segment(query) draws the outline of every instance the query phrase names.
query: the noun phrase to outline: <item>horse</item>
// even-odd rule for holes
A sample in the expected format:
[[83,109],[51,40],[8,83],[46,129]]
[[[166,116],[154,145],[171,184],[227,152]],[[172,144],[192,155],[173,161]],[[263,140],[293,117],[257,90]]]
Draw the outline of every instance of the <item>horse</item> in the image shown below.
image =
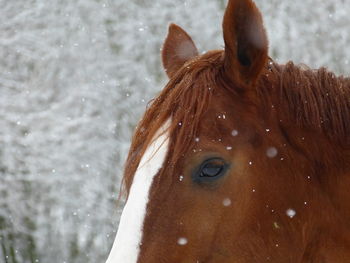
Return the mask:
[[162,61],[169,81],[163,90],[150,104],[135,131],[126,164],[123,180],[126,201],[113,247],[106,263],[236,263],[273,262],[277,263],[350,262],[350,78],[338,76],[324,68],[315,70],[289,62],[281,65],[268,56],[268,41],[261,14],[252,0],[229,0],[223,19],[224,49],[200,54],[190,36],[179,26],[172,23],[162,49]]

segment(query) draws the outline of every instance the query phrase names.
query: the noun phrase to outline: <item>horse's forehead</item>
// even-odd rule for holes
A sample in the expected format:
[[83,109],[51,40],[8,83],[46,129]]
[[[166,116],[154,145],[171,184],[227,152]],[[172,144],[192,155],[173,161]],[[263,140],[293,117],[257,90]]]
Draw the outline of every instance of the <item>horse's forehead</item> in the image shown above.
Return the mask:
[[244,112],[244,105],[237,99],[224,90],[222,88],[218,87],[212,99],[207,107],[208,109],[204,115],[203,115],[199,124],[201,126],[201,130],[209,135],[219,128],[219,132],[222,129],[230,129],[234,126],[240,125],[244,126],[244,117],[242,112]]

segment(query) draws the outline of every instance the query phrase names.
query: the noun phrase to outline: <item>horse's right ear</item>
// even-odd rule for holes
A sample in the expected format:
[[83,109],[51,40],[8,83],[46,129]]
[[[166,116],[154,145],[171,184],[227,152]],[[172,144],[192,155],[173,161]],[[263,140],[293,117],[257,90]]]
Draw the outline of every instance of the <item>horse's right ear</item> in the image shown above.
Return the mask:
[[180,27],[172,23],[169,27],[168,35],[163,45],[162,56],[163,66],[169,78],[175,75],[176,72],[189,60],[198,55],[197,49],[193,41],[189,35]]
[[224,66],[226,74],[234,81],[239,81],[247,84],[255,82],[266,63],[268,58],[268,42],[261,15],[258,9],[252,0],[229,0],[224,17],[223,24],[223,31],[225,46],[225,51]]

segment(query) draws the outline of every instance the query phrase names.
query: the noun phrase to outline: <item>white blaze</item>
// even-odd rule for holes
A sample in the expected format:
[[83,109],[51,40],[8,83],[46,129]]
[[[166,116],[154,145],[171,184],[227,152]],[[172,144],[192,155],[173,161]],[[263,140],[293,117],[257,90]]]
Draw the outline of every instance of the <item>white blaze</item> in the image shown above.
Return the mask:
[[138,258],[140,248],[140,244],[142,236],[142,230],[146,212],[146,207],[148,202],[149,192],[154,178],[163,164],[168,150],[168,145],[169,141],[167,132],[160,136],[169,126],[170,122],[168,121],[161,127],[152,140],[140,161],[140,163],[135,173],[133,181],[130,190],[128,199],[122,213],[116,237],[113,246],[106,263],[136,263]]

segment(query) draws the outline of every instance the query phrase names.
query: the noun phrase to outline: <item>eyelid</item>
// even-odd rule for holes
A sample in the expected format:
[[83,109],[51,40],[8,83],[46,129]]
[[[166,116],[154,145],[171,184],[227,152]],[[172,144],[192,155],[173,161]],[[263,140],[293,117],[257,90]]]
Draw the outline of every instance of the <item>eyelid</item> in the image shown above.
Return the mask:
[[[219,157],[211,157],[201,162],[201,163],[192,173],[192,180],[196,183],[208,183],[213,182],[218,180],[225,175],[229,167],[229,165],[223,158]],[[214,161],[217,161],[222,162],[222,169],[218,175],[210,177],[211,176],[201,176],[201,175],[203,168],[209,163]]]

